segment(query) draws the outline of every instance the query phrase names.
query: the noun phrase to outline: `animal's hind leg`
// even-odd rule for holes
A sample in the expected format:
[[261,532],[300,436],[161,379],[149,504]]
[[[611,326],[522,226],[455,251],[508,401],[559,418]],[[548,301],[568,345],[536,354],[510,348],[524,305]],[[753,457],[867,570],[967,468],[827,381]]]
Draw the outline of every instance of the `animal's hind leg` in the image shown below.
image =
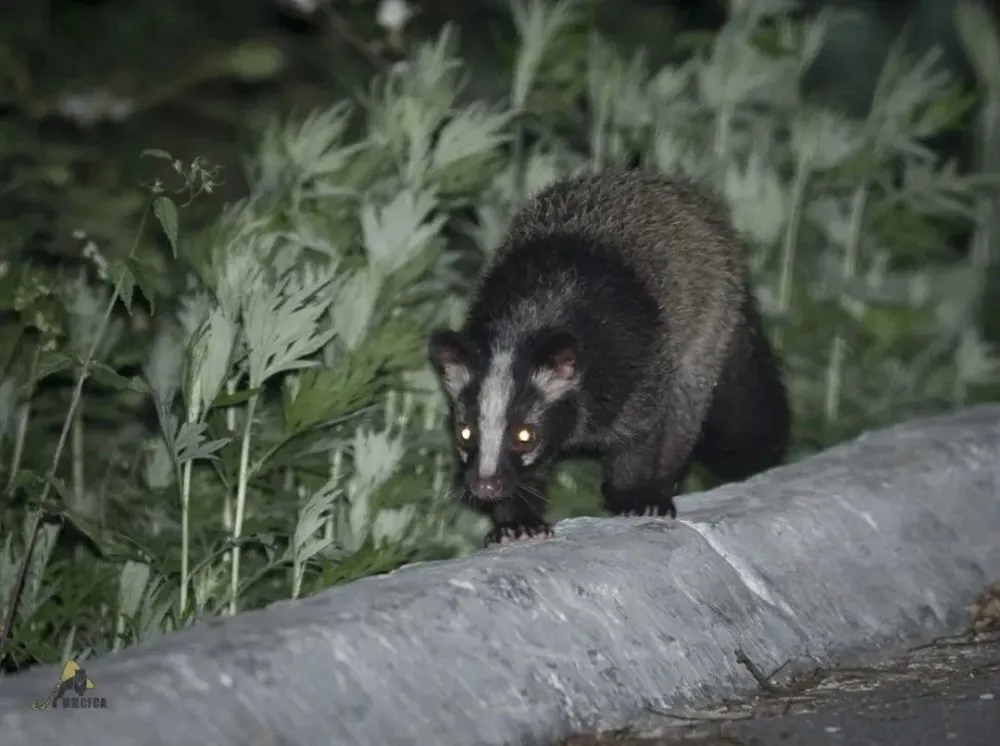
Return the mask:
[[788,445],[791,417],[787,396],[778,360],[764,333],[759,312],[754,299],[748,294],[744,307],[743,320],[735,331],[696,451],[696,456],[716,476],[726,481],[739,481],[779,465],[784,459]]
[[[685,368],[673,370],[668,387],[650,392],[652,396],[635,400],[637,410],[628,421],[645,421],[646,427],[640,432],[634,432],[626,443],[618,443],[605,454],[605,482],[602,486],[606,506],[614,513],[677,516],[673,498],[678,494],[689,471],[711,402],[712,390],[709,380],[698,374],[697,365],[690,365]],[[691,355],[692,359],[701,359],[716,352],[710,348],[701,351],[704,355]]]

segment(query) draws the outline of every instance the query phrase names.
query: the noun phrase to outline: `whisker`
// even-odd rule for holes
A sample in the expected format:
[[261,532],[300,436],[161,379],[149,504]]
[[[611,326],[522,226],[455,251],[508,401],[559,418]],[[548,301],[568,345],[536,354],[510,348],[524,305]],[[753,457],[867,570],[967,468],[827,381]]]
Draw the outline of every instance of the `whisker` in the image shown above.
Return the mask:
[[531,485],[525,484],[521,484],[515,492],[523,501],[527,502],[524,497],[525,494],[535,497],[545,503],[549,502],[548,498],[537,488]]
[[519,487],[520,491],[538,498],[544,499],[544,495],[536,488],[532,487],[528,485],[523,485]]
[[521,501],[521,502],[530,507],[530,503],[525,495],[521,490],[517,490],[513,495]]

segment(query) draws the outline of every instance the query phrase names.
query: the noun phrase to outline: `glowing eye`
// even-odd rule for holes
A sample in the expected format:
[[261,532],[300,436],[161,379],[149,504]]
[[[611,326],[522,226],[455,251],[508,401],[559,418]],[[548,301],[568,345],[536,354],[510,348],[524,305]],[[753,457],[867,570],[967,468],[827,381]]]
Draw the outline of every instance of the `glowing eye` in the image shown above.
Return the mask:
[[474,433],[470,425],[463,423],[458,423],[456,427],[456,433],[459,440],[464,443],[469,443],[473,438]]
[[532,445],[535,439],[534,429],[529,426],[523,426],[517,430],[514,434],[515,445],[520,448],[524,448]]

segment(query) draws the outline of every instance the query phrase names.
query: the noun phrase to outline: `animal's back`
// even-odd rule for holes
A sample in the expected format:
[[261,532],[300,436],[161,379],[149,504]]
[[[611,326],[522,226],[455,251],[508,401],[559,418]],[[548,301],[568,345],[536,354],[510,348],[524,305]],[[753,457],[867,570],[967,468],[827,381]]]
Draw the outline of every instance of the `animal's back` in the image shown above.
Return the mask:
[[508,251],[518,252],[531,245],[533,252],[546,245],[544,239],[549,236],[571,236],[616,254],[638,277],[658,303],[674,354],[679,354],[709,329],[724,347],[736,319],[745,284],[745,246],[732,226],[725,208],[718,201],[692,185],[657,174],[639,171],[608,171],[563,180],[539,192],[516,213],[494,261],[501,261]]
[[533,196],[512,218],[504,248],[516,247],[519,243],[553,234],[572,234],[587,238],[619,251],[645,274],[655,267],[661,271],[649,274],[661,282],[690,268],[699,267],[702,273],[712,277],[730,276],[744,261],[742,242],[732,226],[727,211],[720,202],[693,185],[658,174],[638,171],[612,171],[585,175],[555,183]]

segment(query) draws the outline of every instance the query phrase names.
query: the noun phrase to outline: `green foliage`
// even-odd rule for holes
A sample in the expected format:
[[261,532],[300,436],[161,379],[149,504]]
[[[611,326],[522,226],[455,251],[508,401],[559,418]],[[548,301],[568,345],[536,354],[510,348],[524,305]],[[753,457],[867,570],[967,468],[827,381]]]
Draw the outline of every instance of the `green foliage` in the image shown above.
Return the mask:
[[[968,110],[1000,101],[994,80],[975,98],[939,70],[935,52],[913,61],[897,45],[881,73],[869,117],[854,120],[803,93],[802,79],[837,15],[795,21],[786,2],[749,4],[682,60],[653,69],[645,52],[626,56],[588,24],[582,2],[515,3],[512,12],[519,39],[501,101],[478,101],[467,86],[453,31],[448,28],[378,76],[358,105],[340,100],[305,116],[269,122],[248,162],[249,192],[203,230],[187,222],[192,209],[218,188],[218,171],[200,157],[187,163],[160,149],[143,153],[163,171],[147,187],[137,239],[123,247],[82,236],[83,267],[5,260],[0,265],[0,462],[5,490],[0,551],[0,602],[17,613],[7,668],[125,646],[187,625],[197,616],[236,612],[412,562],[474,551],[484,523],[451,500],[443,401],[424,360],[427,329],[455,322],[473,278],[524,195],[580,169],[624,164],[636,152],[647,168],[687,175],[724,196],[748,245],[760,302],[786,363],[796,416],[797,456],[875,426],[1000,395],[1000,368],[983,312],[997,238],[985,201],[998,185],[988,166],[965,174],[930,150],[923,141],[956,125]],[[595,464],[571,461],[560,470],[552,503],[557,517],[598,512]],[[234,59],[249,77],[271,71],[278,61],[248,45]],[[965,256],[961,245],[971,233],[975,248]],[[982,30],[963,16],[970,38]]]

